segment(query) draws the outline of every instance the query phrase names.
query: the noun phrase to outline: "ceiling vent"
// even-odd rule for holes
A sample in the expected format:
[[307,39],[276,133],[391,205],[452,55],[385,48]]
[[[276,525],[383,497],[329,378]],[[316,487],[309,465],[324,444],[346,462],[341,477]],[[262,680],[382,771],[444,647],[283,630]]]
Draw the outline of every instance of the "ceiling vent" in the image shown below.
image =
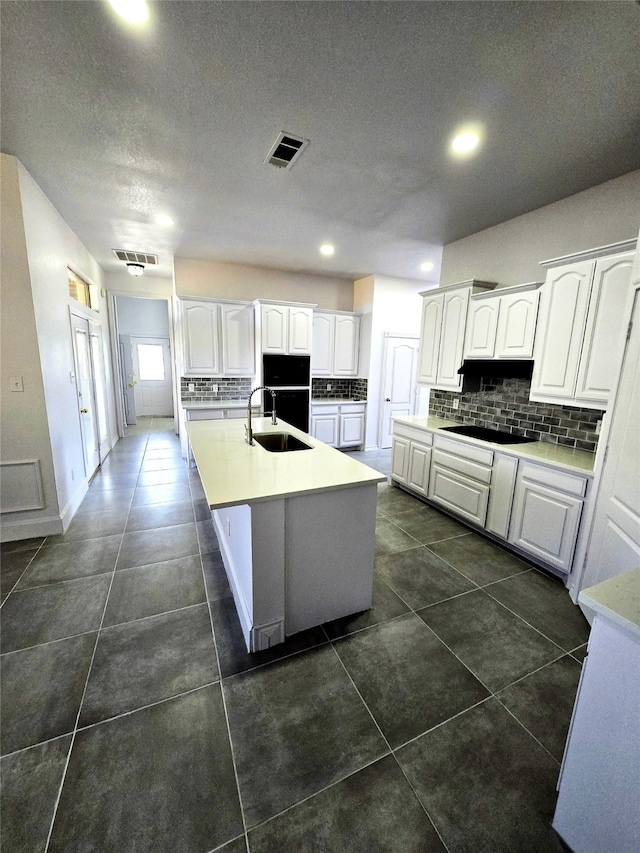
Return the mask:
[[269,152],[264,162],[280,168],[290,169],[299,158],[303,150],[308,145],[309,141],[301,138],[296,137],[288,133],[281,132],[276,139]]
[[157,255],[134,251],[113,249],[113,251],[118,260],[128,263],[147,265],[158,265],[158,259]]

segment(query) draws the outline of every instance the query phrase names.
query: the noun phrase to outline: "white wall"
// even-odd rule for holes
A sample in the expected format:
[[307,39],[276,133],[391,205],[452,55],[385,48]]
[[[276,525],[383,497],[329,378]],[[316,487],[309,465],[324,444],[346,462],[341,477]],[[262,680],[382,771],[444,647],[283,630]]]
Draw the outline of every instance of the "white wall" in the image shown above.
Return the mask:
[[443,249],[441,280],[443,285],[474,278],[484,280],[496,281],[501,285],[510,285],[544,279],[545,271],[539,265],[540,261],[637,237],[640,220],[640,170],[638,170],[447,245]]
[[281,300],[285,302],[305,302],[315,304],[320,308],[349,311],[353,309],[353,284],[351,280],[283,271],[244,265],[175,257],[174,262],[174,277],[177,296],[187,296],[244,300],[248,301],[259,298]]
[[137,298],[117,295],[116,299],[118,322],[118,333],[123,334],[130,334],[145,337],[169,337],[170,333],[167,300],[161,299]]

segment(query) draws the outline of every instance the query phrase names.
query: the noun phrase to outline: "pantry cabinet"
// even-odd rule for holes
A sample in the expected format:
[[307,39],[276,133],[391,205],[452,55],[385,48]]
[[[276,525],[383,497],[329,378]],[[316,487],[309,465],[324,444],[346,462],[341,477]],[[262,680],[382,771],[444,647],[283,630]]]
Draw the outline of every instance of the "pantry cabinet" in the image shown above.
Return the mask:
[[254,316],[251,303],[180,299],[180,306],[183,346],[184,376],[212,377],[219,376],[250,376],[255,373]]
[[470,297],[474,294],[495,288],[495,283],[471,280],[457,284],[422,293],[423,300],[418,373],[417,382],[438,389],[460,391],[462,386],[462,377],[457,373],[462,363]]
[[[608,402],[612,384],[619,370],[626,330],[624,326],[624,309],[629,297],[633,251],[611,252],[617,247],[633,248],[634,241],[566,258],[543,263],[550,268],[541,291],[540,311],[534,351],[534,366],[531,389],[531,400],[561,403],[582,407],[604,409]],[[606,253],[604,257],[593,257],[595,252]]]
[[277,304],[260,301],[257,303],[260,313],[260,340],[262,353],[293,355],[311,355],[313,313],[313,306],[300,304]]
[[533,282],[510,288],[505,288],[488,293],[482,293],[472,296],[470,302],[468,326],[464,352],[464,359],[480,358],[485,359],[532,359],[538,307],[539,289],[543,282]]
[[312,376],[345,377],[357,377],[358,367],[360,325],[360,316],[352,313],[313,311],[313,335],[311,368]]

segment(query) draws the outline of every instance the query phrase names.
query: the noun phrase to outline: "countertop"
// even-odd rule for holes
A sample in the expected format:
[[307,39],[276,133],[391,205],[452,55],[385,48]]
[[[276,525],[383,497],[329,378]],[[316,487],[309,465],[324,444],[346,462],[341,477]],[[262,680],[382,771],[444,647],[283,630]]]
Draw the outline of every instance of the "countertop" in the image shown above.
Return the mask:
[[[493,449],[502,453],[567,469],[588,476],[593,476],[595,454],[591,452],[540,441],[509,445],[494,443],[479,439],[454,434],[444,431],[442,435]],[[445,427],[461,425],[461,422],[441,418],[430,415],[413,415],[415,416],[394,417],[394,422],[434,432],[438,432]]]
[[578,598],[579,603],[584,605],[619,625],[627,629],[640,639],[640,568],[636,568],[594,586],[581,591]]
[[[181,400],[181,406],[185,409],[213,409],[217,410],[235,408],[247,408],[247,400],[231,400],[199,401],[193,401]],[[261,408],[260,402],[252,403],[252,410]]]
[[344,404],[366,404],[367,400],[357,400],[353,398],[312,398],[310,402],[313,406],[327,404],[333,405]]
[[245,424],[243,420],[190,421],[187,425],[187,431],[206,497],[211,509],[347,488],[387,481],[385,476],[343,453],[328,446],[307,434],[282,421],[272,427],[270,418],[254,417],[253,432],[290,432],[313,449],[282,453],[269,452],[256,443],[250,447],[245,441]]

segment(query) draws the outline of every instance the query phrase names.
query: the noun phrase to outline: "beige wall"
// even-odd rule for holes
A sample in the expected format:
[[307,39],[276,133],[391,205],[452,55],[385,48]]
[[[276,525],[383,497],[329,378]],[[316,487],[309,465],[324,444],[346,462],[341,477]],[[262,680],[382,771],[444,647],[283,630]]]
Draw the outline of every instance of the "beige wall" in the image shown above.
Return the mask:
[[353,282],[349,280],[282,271],[236,264],[175,257],[174,262],[174,273],[177,296],[188,296],[245,300],[249,301],[257,298],[281,300],[285,302],[303,302],[315,304],[320,308],[339,310],[353,310]]
[[538,265],[540,261],[637,237],[640,221],[640,170],[638,170],[447,245],[443,249],[441,286],[473,278],[496,281],[501,285],[512,285],[529,281],[544,280],[545,270]]
[[145,296],[153,298],[159,297],[171,299],[173,292],[173,284],[172,279],[152,275],[148,271],[151,268],[147,267],[147,271],[140,277],[134,277],[125,271],[117,273],[111,272],[104,273],[104,285],[107,290],[114,293],[135,296]]

